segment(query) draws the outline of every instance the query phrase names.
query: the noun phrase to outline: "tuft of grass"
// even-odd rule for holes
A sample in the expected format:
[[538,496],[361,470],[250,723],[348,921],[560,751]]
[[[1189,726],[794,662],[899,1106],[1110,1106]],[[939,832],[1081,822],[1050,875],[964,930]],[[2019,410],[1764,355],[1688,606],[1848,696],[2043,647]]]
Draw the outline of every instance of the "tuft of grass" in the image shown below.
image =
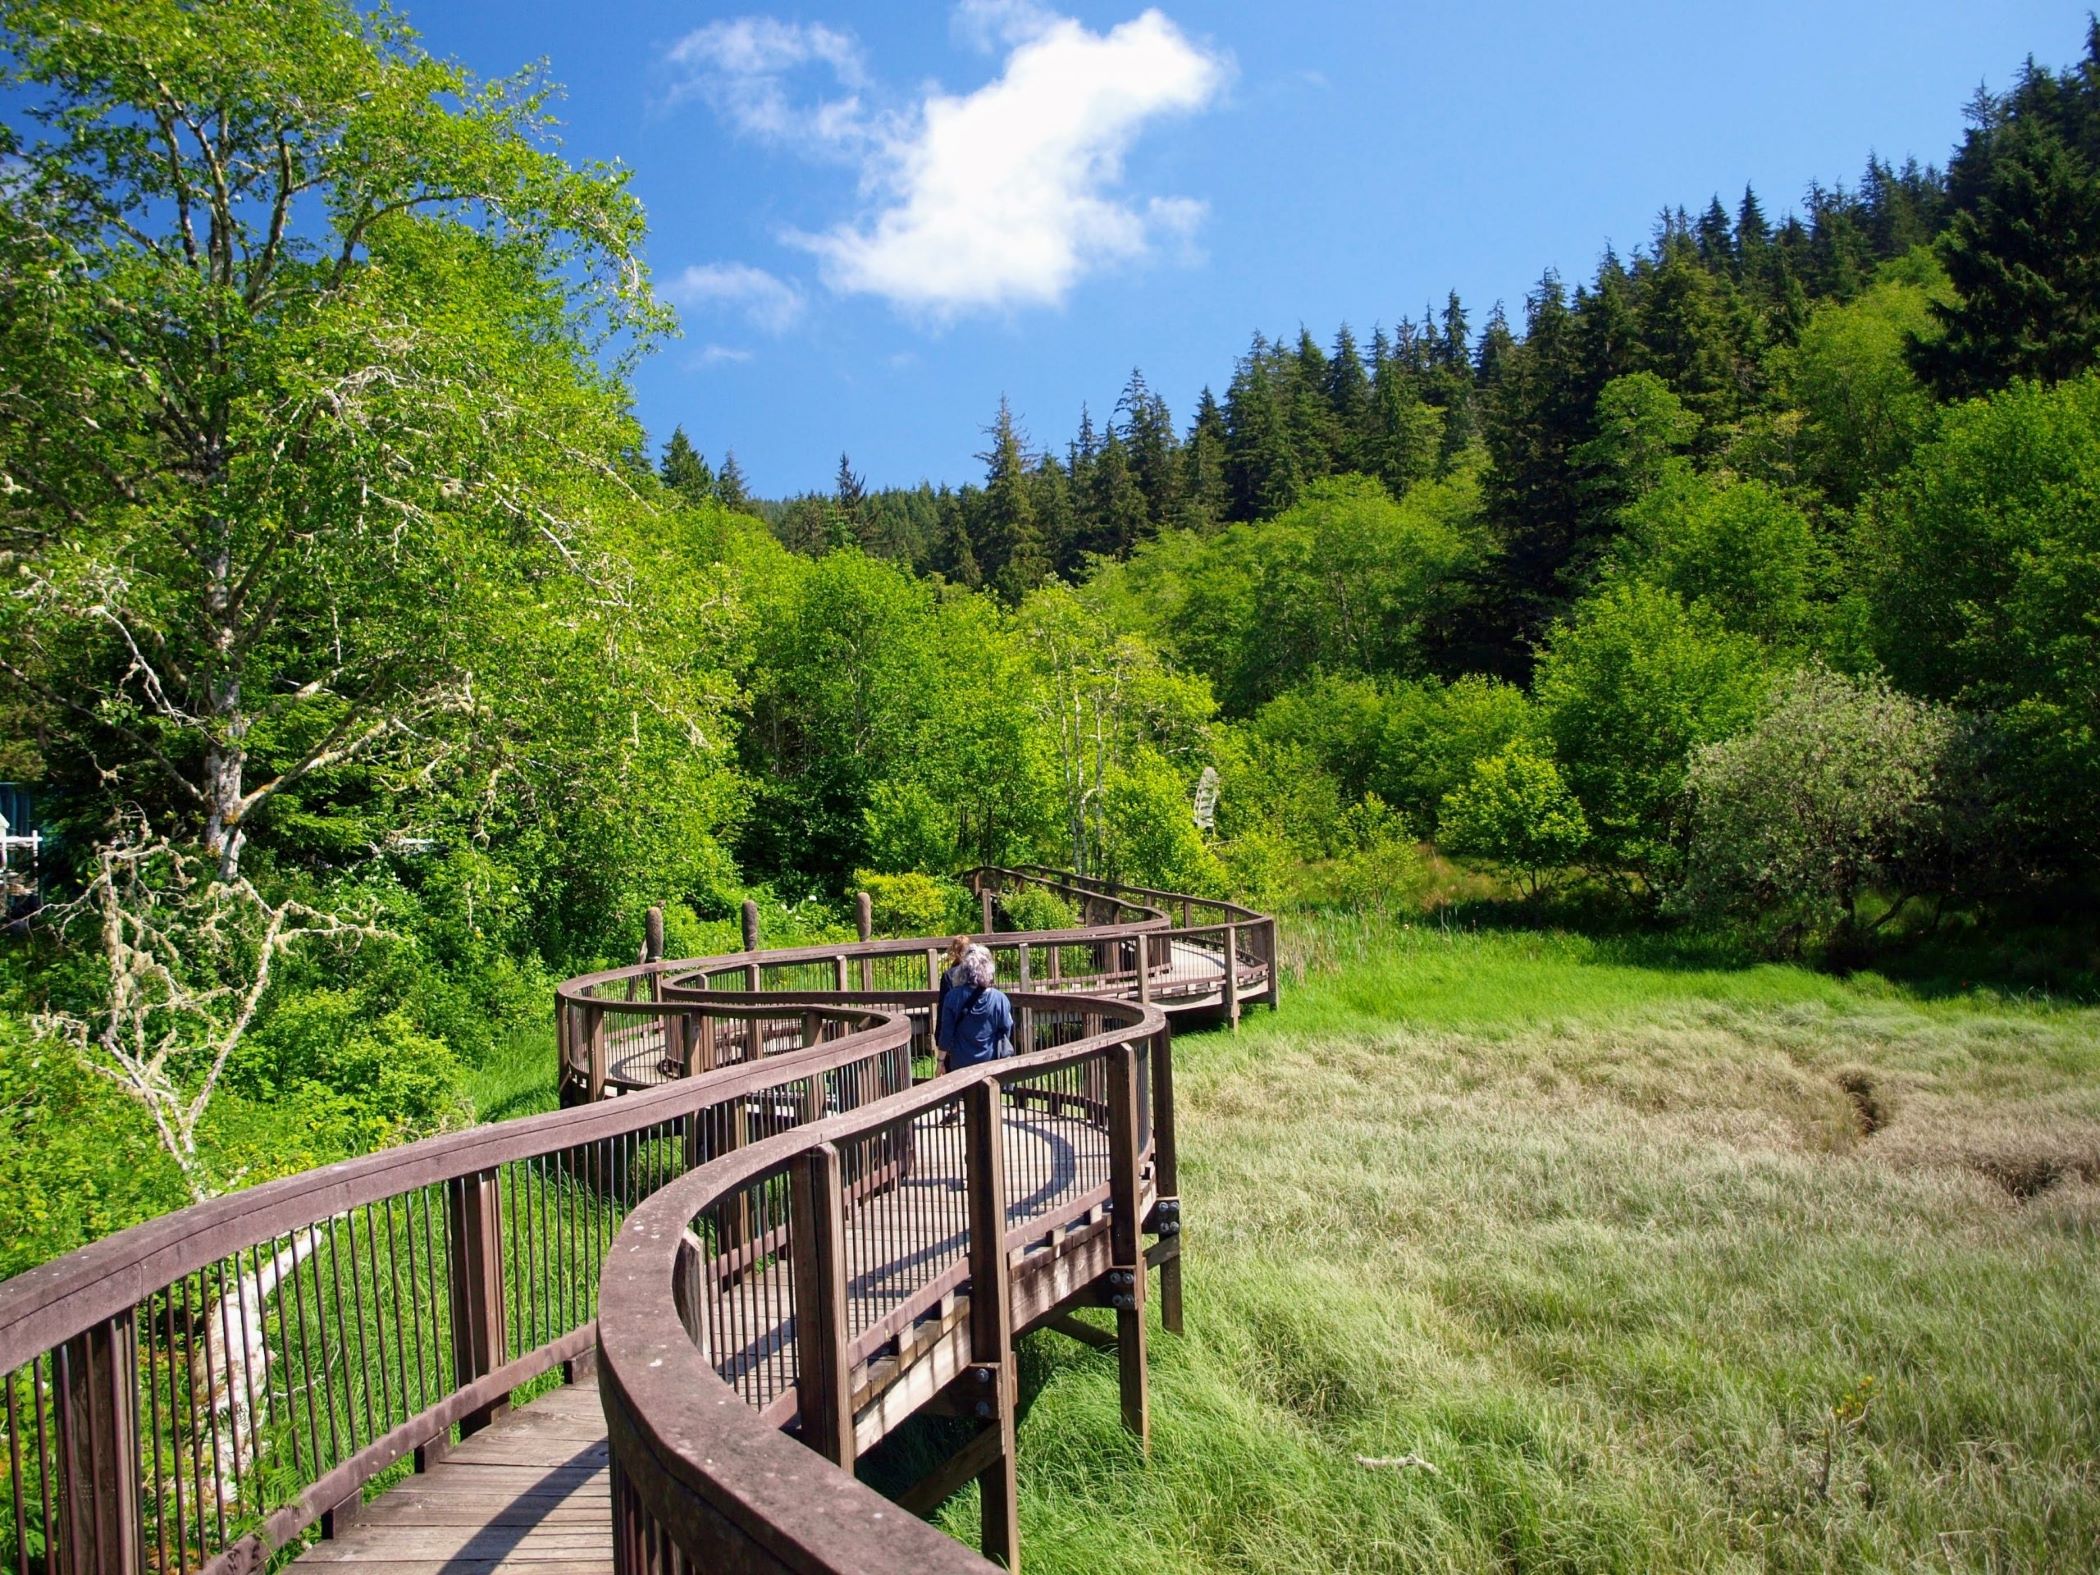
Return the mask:
[[551,1028],[520,1029],[498,1040],[480,1064],[468,1070],[464,1085],[476,1122],[490,1122],[550,1111],[558,1107],[558,1088],[554,1037]]
[[[1282,1010],[1176,1040],[1189,1334],[1152,1333],[1153,1450],[1141,1459],[1118,1428],[1114,1360],[1042,1332],[1023,1351],[1022,1528],[1031,1571],[2046,1569],[2100,1564],[2100,1041],[2100,1012],[2035,996],[1916,994],[1871,974],[1842,979],[1651,940],[1487,931],[1337,914],[1288,927]],[[943,1508],[957,1536],[974,1536],[974,1497]]]

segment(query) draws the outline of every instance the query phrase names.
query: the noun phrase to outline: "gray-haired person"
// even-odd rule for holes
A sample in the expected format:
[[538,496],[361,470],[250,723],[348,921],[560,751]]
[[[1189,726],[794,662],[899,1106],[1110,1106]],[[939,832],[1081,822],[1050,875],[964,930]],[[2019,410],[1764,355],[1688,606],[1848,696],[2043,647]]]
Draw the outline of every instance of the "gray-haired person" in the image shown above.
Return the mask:
[[981,944],[969,945],[955,971],[954,982],[943,992],[938,1015],[946,1033],[949,1070],[956,1070],[1013,1055],[1014,1014],[1008,997],[994,986],[995,968],[990,951]]

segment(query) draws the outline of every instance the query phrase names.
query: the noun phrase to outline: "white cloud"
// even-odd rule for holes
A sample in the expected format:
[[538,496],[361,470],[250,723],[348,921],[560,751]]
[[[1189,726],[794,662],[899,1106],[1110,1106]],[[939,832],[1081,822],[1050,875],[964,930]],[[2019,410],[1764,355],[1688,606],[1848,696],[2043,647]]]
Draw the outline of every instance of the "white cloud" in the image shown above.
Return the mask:
[[985,53],[993,53],[998,47],[1018,45],[1047,31],[1059,20],[1056,14],[1033,0],[958,0],[951,17],[952,31],[961,41]]
[[[860,92],[868,82],[859,45],[850,33],[820,24],[797,24],[764,17],[743,17],[709,24],[684,36],[666,56],[676,75],[670,95],[672,102],[698,95],[739,132],[764,140],[795,146],[807,152],[837,151],[866,140]],[[814,76],[822,86],[813,102],[793,96],[790,88]]]
[[1100,35],[1067,18],[1054,19],[1011,49],[1001,78],[968,95],[930,93],[899,131],[882,136],[864,161],[863,184],[882,197],[878,211],[820,234],[790,237],[820,257],[826,281],[837,292],[874,294],[910,311],[943,318],[968,311],[1060,303],[1080,277],[1104,265],[1144,257],[1157,233],[1184,239],[1205,210],[1194,198],[1154,198],[1141,209],[1118,197],[1125,156],[1144,125],[1163,115],[1196,111],[1216,99],[1228,78],[1229,62],[1196,46],[1156,9]]
[[799,319],[805,304],[802,292],[793,284],[755,266],[739,263],[717,263],[687,267],[664,288],[673,299],[694,306],[716,306],[741,311],[754,325],[769,333],[783,333]]
[[698,367],[709,367],[726,364],[740,364],[750,362],[754,356],[754,352],[747,348],[735,347],[712,343],[703,347],[691,360]]

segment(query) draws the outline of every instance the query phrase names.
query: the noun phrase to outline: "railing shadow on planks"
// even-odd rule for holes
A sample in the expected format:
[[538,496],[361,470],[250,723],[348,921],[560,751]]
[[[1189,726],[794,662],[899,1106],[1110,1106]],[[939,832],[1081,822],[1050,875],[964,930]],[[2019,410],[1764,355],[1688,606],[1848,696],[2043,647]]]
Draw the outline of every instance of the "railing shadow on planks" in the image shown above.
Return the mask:
[[[227,1575],[260,1567],[317,1527],[328,1537],[411,1461],[419,1471],[545,1385],[597,1366],[613,1459],[612,1553],[619,1570],[985,1568],[979,1556],[915,1517],[973,1478],[982,1482],[984,1551],[1015,1564],[1013,1337],[1044,1324],[1117,1347],[1126,1424],[1145,1436],[1144,1301],[1156,1266],[1164,1327],[1181,1325],[1169,1011],[1226,1013],[1275,994],[1274,922],[1247,909],[1026,869],[970,872],[988,898],[1030,882],[1063,891],[1093,922],[1071,931],[988,935],[1020,1016],[1018,1058],[926,1082],[929,942],[870,941],[639,966],[571,981],[559,991],[557,1047],[567,1109],[450,1134],[258,1186],[132,1228],[0,1285],[4,1568],[28,1575]],[[854,1479],[855,1457],[909,1415],[930,1409],[976,1421],[960,1452],[894,1504]],[[1115,1310],[1114,1337],[1070,1316],[1085,1305]]]

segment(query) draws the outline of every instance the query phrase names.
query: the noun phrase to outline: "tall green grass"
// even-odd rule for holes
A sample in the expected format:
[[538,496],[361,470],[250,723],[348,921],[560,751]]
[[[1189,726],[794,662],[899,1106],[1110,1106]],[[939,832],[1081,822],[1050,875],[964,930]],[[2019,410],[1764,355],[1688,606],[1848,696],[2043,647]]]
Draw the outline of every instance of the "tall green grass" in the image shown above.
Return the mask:
[[[1188,1335],[1152,1334],[1153,1451],[1143,1460],[1119,1432],[1113,1359],[1039,1333],[1022,1353],[1029,1406],[1020,1432],[1024,1552],[1031,1571],[2063,1569],[2100,1560],[2100,1012],[2036,998],[1923,998],[1871,975],[1846,980],[1667,945],[1345,917],[1288,926],[1283,1008],[1251,1016],[1238,1034],[1185,1034],[1176,1045],[1187,1225]],[[965,1494],[942,1512],[957,1536],[974,1534],[975,1502]]]

